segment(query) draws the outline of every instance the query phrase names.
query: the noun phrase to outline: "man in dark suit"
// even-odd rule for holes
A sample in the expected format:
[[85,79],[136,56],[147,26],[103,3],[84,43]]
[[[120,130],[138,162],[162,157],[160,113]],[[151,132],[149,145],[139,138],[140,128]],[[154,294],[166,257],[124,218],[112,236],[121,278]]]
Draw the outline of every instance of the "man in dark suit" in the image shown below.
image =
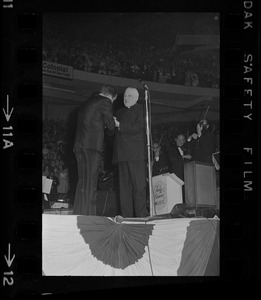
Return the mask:
[[185,137],[183,134],[179,134],[175,139],[175,145],[173,145],[169,146],[167,153],[170,165],[170,173],[173,173],[183,181],[184,181],[184,163],[192,158],[190,154],[188,154],[187,150],[184,146],[184,145],[186,141]]
[[121,214],[124,217],[147,217],[146,200],[146,169],[145,158],[146,156],[145,131],[143,111],[143,106],[137,103],[139,96],[137,89],[129,87],[125,90],[124,97],[124,103],[125,107],[121,108],[116,112],[115,116],[120,125],[117,130],[115,136],[113,154],[113,163],[118,163],[119,177],[119,190]]
[[77,126],[74,144],[74,152],[76,156],[78,171],[78,179],[75,196],[73,214],[82,215],[96,215],[96,192],[104,138],[104,133],[105,129],[113,132],[115,128],[119,123],[113,118],[112,107],[112,103],[117,97],[117,93],[114,87],[110,86],[103,86],[98,94],[94,95],[87,101],[80,105],[77,118]]
[[188,142],[190,142],[190,147],[192,152],[193,160],[195,160],[199,162],[205,163],[213,165],[212,155],[215,151],[215,140],[214,131],[213,127],[207,119],[202,119],[197,125],[197,133],[193,133],[188,139]]
[[185,192],[184,171],[184,163],[192,159],[192,156],[188,153],[188,149],[185,147],[186,139],[184,135],[183,134],[179,134],[175,139],[175,145],[170,146],[168,149],[168,153],[167,153],[170,165],[170,173],[173,173],[184,182],[184,185],[182,185],[182,194],[183,202],[185,202]]
[[152,176],[155,176],[163,174],[169,172],[169,164],[167,156],[165,149],[162,149],[162,148],[158,142],[154,142],[152,146],[153,153],[152,168]]

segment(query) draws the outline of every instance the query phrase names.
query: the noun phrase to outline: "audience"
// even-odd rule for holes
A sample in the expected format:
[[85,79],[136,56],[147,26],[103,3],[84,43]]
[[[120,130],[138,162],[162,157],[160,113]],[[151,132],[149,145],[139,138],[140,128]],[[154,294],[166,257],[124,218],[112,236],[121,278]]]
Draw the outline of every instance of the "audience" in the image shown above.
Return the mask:
[[54,120],[43,121],[43,140],[42,163],[42,174],[48,178],[53,179],[53,182],[50,197],[50,201],[55,201],[59,199],[67,200],[67,195],[69,188],[68,175],[67,160],[64,147],[66,132],[66,125],[64,120],[60,119]]
[[59,182],[57,186],[58,200],[66,200],[68,191],[69,191],[69,178],[68,167],[63,164],[60,164],[59,167],[59,173],[58,171],[59,176],[58,178]]
[[43,49],[43,60],[51,62],[69,65],[78,70],[97,73],[107,75],[133,78],[164,83],[201,87],[219,88],[219,56],[217,51],[211,51],[205,54],[203,53],[198,54],[192,53],[183,54],[170,48],[166,49],[158,48],[144,44],[138,44],[138,40],[134,45],[114,44],[96,44],[89,41],[68,38],[64,35],[60,35],[54,31],[50,32],[45,30],[44,34]]

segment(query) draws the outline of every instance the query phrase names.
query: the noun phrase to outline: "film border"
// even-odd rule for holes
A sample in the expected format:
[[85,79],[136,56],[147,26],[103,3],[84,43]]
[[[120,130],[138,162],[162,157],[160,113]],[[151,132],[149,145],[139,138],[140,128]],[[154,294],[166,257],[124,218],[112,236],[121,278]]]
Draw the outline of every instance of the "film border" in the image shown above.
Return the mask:
[[[2,170],[9,170],[2,175],[4,207],[2,211],[2,226],[3,242],[1,246],[2,257],[6,257],[3,264],[3,280],[7,285],[5,289],[10,296],[18,294],[68,293],[84,291],[86,280],[82,278],[54,278],[42,277],[41,264],[41,218],[42,214],[41,197],[41,179],[37,177],[37,172],[41,167],[41,151],[42,113],[41,90],[42,83],[41,64],[41,40],[42,14],[48,11],[59,12],[62,6],[64,10],[72,11],[72,3],[51,3],[47,1],[43,4],[38,1],[26,1],[22,4],[15,0],[2,2],[4,53],[3,70],[2,105],[6,112],[2,121],[2,131],[8,141],[3,143],[9,150],[2,149]],[[221,161],[221,190],[221,215],[224,219],[221,223],[221,277],[213,281],[232,281],[242,277],[250,279],[258,273],[251,256],[258,253],[258,243],[252,243],[259,234],[258,229],[259,206],[256,201],[260,195],[256,179],[261,178],[254,162],[259,161],[260,145],[258,127],[260,129],[258,93],[258,65],[259,61],[258,50],[258,1],[224,1],[208,3],[203,1],[203,7],[195,5],[191,10],[220,12],[221,19],[221,148],[224,154]],[[102,283],[95,278],[88,278],[93,290],[120,287],[141,287],[170,285],[175,282],[172,278],[156,279],[133,279],[127,284],[122,280],[107,279]],[[93,7],[94,11],[103,8],[101,0],[97,7]],[[156,5],[152,5],[152,10],[161,11]],[[179,11],[184,11],[184,6],[180,5]]]

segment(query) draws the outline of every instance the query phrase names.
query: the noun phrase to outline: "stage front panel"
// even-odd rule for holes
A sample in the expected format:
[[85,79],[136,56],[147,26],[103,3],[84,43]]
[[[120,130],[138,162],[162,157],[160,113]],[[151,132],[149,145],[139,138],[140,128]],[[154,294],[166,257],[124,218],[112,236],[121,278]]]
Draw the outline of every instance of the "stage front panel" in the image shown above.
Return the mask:
[[[214,243],[219,235],[219,219],[203,219],[195,218],[165,219],[149,221],[124,221],[120,223],[115,222],[113,218],[90,216],[62,215],[53,215],[43,214],[42,251],[43,275],[48,276],[173,276],[204,276],[210,257],[214,258],[214,264],[218,265],[219,249],[214,249]],[[217,272],[211,275],[218,275]]]

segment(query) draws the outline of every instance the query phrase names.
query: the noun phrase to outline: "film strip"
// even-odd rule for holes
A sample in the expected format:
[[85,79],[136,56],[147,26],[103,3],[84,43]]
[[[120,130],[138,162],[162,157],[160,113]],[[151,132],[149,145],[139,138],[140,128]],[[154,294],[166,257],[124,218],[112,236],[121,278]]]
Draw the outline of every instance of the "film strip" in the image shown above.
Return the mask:
[[[42,275],[42,181],[41,177],[42,159],[42,22],[44,12],[79,11],[70,3],[57,3],[55,8],[53,1],[28,1],[2,0],[3,27],[2,32],[2,104],[2,176],[1,243],[2,289],[5,295],[12,297],[23,295],[60,294],[84,291],[86,287],[86,278],[70,278],[66,277],[52,278]],[[220,13],[221,38],[220,57],[221,61],[220,68],[221,81],[220,96],[221,177],[220,202],[221,212],[220,281],[233,283],[240,279],[253,280],[258,274],[256,261],[260,260],[258,239],[260,235],[258,223],[260,207],[258,201],[260,197],[258,181],[260,177],[258,166],[260,149],[259,96],[258,81],[259,48],[258,39],[260,23],[258,14],[260,7],[259,1],[226,1],[202,2],[200,7],[191,6],[191,10],[216,11]],[[118,283],[113,279],[107,278],[102,284],[93,278],[88,278],[89,285],[97,291],[114,287],[125,286],[123,282]],[[152,280],[144,278],[142,286],[163,284],[171,286],[175,282],[173,278],[158,279]],[[140,286],[140,280],[133,278],[132,286]],[[179,11],[187,10],[184,3],[177,7]],[[94,9],[100,9],[104,3],[100,1]],[[87,6],[82,4],[83,9],[89,10]],[[156,10],[162,11],[162,8],[152,7]],[[127,9],[132,10],[129,3]]]

